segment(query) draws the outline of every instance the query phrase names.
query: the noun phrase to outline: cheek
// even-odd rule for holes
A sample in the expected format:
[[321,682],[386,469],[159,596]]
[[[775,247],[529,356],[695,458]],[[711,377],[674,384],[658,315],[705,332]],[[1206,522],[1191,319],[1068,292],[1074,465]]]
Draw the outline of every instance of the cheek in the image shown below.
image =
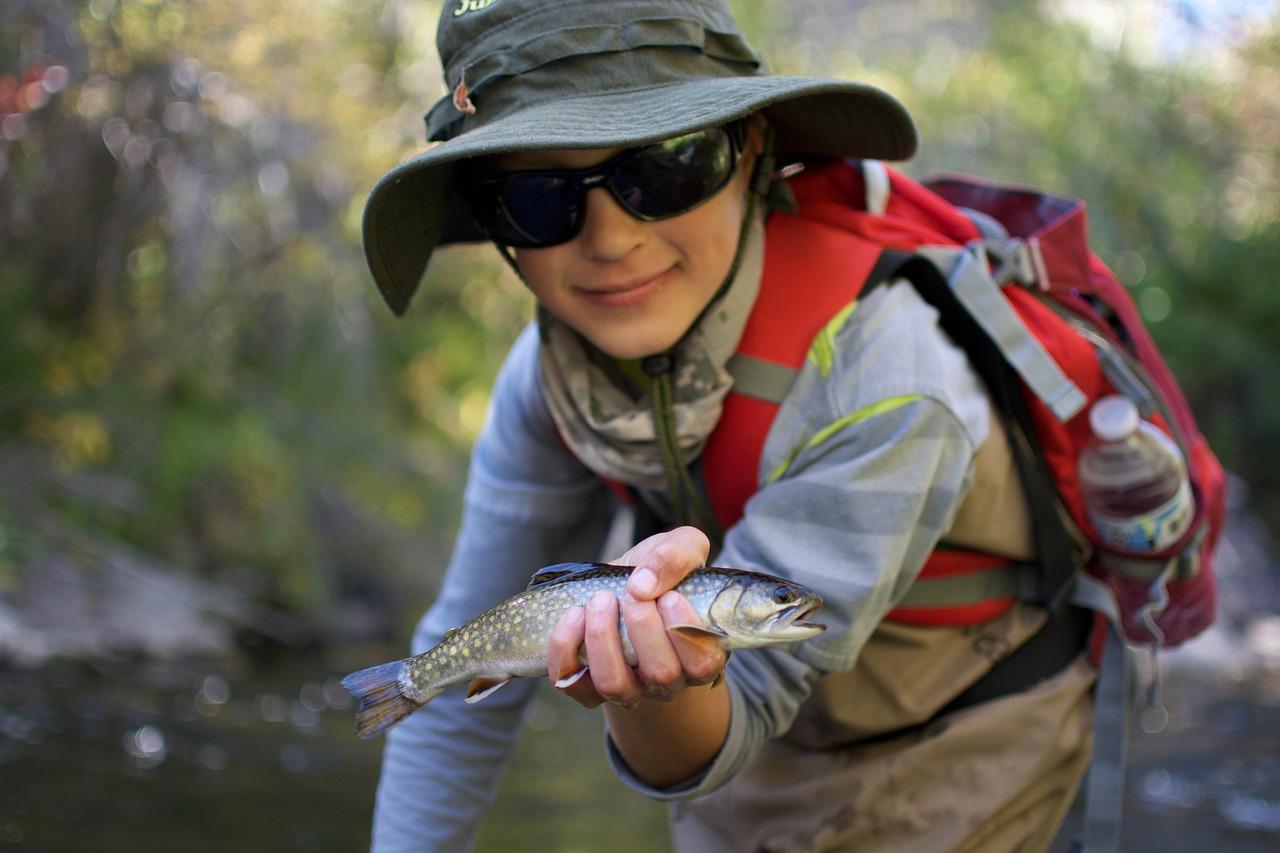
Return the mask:
[[736,251],[745,209],[745,200],[737,192],[726,192],[686,216],[671,221],[673,227],[669,230],[669,239],[680,247],[685,258],[699,274],[719,280],[726,274]]
[[539,300],[543,301],[554,293],[558,282],[563,279],[567,261],[564,255],[564,247],[557,246],[544,249],[514,249],[514,256],[526,285]]

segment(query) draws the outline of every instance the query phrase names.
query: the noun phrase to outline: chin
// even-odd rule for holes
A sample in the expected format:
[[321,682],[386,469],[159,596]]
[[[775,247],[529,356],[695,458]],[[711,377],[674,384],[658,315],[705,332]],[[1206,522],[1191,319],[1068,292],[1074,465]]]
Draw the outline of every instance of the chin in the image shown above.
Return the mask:
[[679,340],[679,335],[670,334],[648,335],[620,340],[614,335],[607,340],[592,339],[592,343],[604,353],[618,359],[638,359],[666,352]]

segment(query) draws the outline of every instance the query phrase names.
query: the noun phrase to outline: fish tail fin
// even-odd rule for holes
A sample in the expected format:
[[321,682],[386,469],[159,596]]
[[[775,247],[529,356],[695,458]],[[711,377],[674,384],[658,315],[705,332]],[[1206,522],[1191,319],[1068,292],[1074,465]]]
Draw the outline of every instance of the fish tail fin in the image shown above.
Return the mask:
[[394,725],[424,704],[410,698],[403,693],[402,680],[405,670],[404,661],[394,661],[355,672],[342,679],[340,683],[360,703],[356,716],[355,730],[358,736],[364,739],[372,738]]

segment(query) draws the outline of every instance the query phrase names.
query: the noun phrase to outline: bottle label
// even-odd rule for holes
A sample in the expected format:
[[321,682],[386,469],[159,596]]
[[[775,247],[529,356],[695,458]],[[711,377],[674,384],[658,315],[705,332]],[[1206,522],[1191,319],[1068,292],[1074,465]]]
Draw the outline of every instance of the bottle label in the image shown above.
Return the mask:
[[1091,510],[1088,515],[1102,544],[1135,553],[1155,553],[1173,546],[1184,535],[1194,518],[1194,502],[1189,484],[1184,480],[1175,496],[1165,504],[1149,512],[1137,516],[1117,517]]

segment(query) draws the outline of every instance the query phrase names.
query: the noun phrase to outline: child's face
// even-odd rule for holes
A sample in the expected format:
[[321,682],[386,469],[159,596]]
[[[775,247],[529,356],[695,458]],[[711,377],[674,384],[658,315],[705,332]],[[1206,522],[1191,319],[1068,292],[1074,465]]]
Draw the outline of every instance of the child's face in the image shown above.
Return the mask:
[[[734,256],[746,205],[746,191],[760,141],[760,130],[753,124],[734,178],[714,197],[688,213],[651,223],[631,217],[603,188],[590,189],[586,195],[587,213],[581,232],[569,242],[546,248],[513,250],[523,278],[541,304],[604,352],[619,358],[636,358],[667,351],[688,329],[724,282]],[[496,164],[501,170],[580,169],[596,165],[620,152],[616,150],[595,149],[511,153],[499,157]]]

